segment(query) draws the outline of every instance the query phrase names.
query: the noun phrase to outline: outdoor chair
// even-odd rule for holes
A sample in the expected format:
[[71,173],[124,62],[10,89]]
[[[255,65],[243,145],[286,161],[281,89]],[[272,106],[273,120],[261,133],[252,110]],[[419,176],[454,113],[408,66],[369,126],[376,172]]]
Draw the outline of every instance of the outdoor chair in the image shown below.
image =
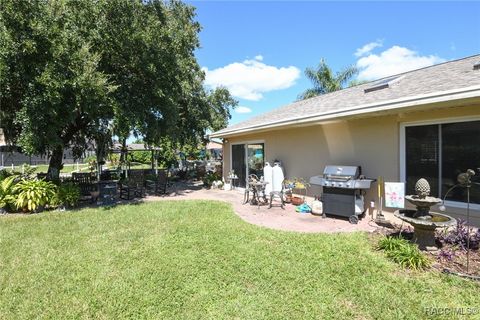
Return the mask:
[[92,173],[72,173],[72,180],[74,184],[78,185],[80,192],[80,201],[91,201],[95,200],[99,196],[96,194],[98,191],[98,187],[96,183],[96,176]]
[[145,197],[145,183],[144,174],[143,170],[128,170],[128,176],[126,181],[120,183],[120,198],[126,200],[130,200],[136,197]]
[[243,203],[244,204],[248,203],[250,200],[250,193],[254,194],[255,192],[256,191],[252,189],[254,188],[251,184],[251,182],[255,180],[258,181],[259,181],[258,176],[254,174],[250,174],[252,175],[249,175],[247,180],[246,183],[246,187],[245,187]]
[[150,180],[146,180],[146,187],[147,191],[153,192],[155,195],[160,194],[166,194],[167,184],[167,171],[165,170],[158,170],[158,172],[155,176],[155,178]]

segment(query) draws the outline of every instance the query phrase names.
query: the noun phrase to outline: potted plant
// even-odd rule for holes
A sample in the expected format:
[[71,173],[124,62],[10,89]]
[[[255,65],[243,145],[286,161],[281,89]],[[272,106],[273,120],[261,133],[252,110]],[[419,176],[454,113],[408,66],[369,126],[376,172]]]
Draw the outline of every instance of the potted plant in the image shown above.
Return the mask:
[[[311,185],[303,178],[294,177],[290,179],[285,179],[283,183],[284,184],[285,192],[285,202],[290,202],[294,205],[299,205],[303,204],[305,200],[305,196],[307,192],[307,188]],[[304,194],[303,197],[296,196],[292,195],[294,190],[300,190]]]

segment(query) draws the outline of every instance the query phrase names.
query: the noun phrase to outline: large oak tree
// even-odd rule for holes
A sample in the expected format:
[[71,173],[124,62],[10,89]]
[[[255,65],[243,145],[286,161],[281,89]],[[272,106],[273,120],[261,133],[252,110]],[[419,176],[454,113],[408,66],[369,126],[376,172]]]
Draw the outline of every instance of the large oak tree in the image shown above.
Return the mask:
[[225,125],[230,115],[229,108],[237,105],[226,89],[221,88],[212,92],[204,90],[203,83],[204,76],[193,53],[199,46],[198,33],[201,27],[195,20],[194,8],[177,1],[167,2],[160,1],[88,0],[24,1],[0,0],[0,124],[10,142],[18,145],[28,154],[50,154],[49,176],[56,179],[61,168],[64,148],[71,147],[79,157],[91,140],[98,144],[107,142],[114,133],[124,140],[132,133],[142,136],[146,143],[154,145],[166,137],[180,141],[198,140],[209,130],[216,130]]

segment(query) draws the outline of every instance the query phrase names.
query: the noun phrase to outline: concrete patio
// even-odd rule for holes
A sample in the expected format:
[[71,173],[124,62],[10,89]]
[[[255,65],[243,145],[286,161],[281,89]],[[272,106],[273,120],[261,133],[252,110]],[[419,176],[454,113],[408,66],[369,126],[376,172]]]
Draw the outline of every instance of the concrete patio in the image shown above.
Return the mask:
[[[348,219],[336,218],[329,217],[325,218],[315,215],[295,212],[295,206],[287,203],[284,210],[279,206],[275,206],[270,209],[265,204],[260,207],[248,204],[243,204],[243,191],[237,190],[228,191],[215,189],[208,190],[202,187],[202,183],[176,183],[168,192],[166,196],[149,196],[144,200],[149,201],[184,200],[204,199],[209,200],[225,201],[231,204],[236,214],[245,221],[249,223],[268,228],[279,230],[312,233],[320,233],[351,232],[360,231],[371,232],[381,227],[375,224],[368,215],[365,215],[358,224],[354,225],[349,223]],[[307,203],[311,203],[312,199],[307,197]]]

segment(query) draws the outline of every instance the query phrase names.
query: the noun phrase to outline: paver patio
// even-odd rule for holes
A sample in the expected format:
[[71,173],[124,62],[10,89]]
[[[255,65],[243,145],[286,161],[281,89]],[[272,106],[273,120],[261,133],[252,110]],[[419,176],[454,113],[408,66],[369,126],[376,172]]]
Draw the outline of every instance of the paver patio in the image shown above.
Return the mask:
[[[202,187],[201,183],[178,183],[164,196],[148,196],[145,201],[186,200],[202,199],[209,200],[216,200],[231,203],[236,214],[242,218],[246,222],[260,226],[279,230],[312,233],[324,232],[324,233],[347,232],[362,231],[371,232],[379,228],[371,219],[368,215],[364,216],[357,225],[350,224],[348,219],[336,218],[329,217],[325,218],[315,215],[295,212],[295,208],[292,204],[287,204],[284,210],[275,206],[270,209],[266,206],[259,207],[248,204],[243,204],[243,191],[239,190],[234,190],[228,191],[224,190],[212,189],[208,190]],[[312,198],[306,200],[311,204]]]

